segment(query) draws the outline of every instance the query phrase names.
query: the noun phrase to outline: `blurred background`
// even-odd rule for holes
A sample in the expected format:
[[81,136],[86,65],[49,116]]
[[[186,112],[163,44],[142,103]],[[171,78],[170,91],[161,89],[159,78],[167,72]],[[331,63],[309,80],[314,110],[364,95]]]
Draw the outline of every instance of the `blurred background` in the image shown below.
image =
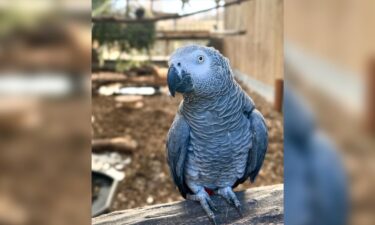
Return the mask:
[[[375,147],[374,136],[375,97],[374,93],[375,37],[374,20],[375,2],[370,0],[348,0],[344,1],[332,0],[284,0],[284,51],[285,79],[289,89],[297,100],[284,109],[285,129],[289,132],[289,125],[294,128],[301,127],[308,127],[312,124],[311,132],[304,132],[310,137],[311,142],[325,147],[309,147],[298,145],[285,145],[285,201],[292,199],[291,205],[299,205],[301,210],[304,206],[313,212],[309,215],[320,218],[317,223],[301,223],[305,214],[289,210],[286,204],[286,218],[293,222],[289,224],[342,224],[346,222],[350,224],[374,224],[375,219],[373,213],[375,208],[374,189],[375,158],[374,151]],[[305,181],[298,181],[300,186],[307,184],[311,189],[299,189],[304,197],[309,196],[316,201],[294,201],[292,191],[298,176],[295,171],[300,171],[307,168],[299,163],[304,162],[315,162],[319,166],[320,170],[311,166],[316,174],[314,178],[320,181],[313,185]],[[289,109],[289,113],[295,116],[301,116],[287,121],[287,110],[290,105],[295,106]],[[284,143],[289,143],[293,138],[286,134]],[[315,138],[319,132],[326,140],[322,141]],[[334,222],[334,218],[347,218],[348,220]],[[303,118],[298,125],[292,123]],[[311,205],[315,205],[318,209],[312,209]],[[288,218],[288,214],[293,216]]]
[[90,218],[90,150],[90,87],[89,83],[91,38],[90,25],[91,2],[63,0],[55,1],[46,0],[32,1],[11,1],[1,0],[0,5],[0,198],[0,224],[14,225],[25,224],[90,224]]
[[172,182],[166,160],[165,139],[182,97],[178,95],[175,99],[171,97],[166,86],[167,62],[171,53],[176,49],[187,44],[197,44],[214,47],[230,60],[236,78],[255,102],[256,106],[265,117],[269,131],[269,147],[263,167],[257,180],[253,185],[246,183],[236,190],[242,190],[252,187],[283,183],[283,118],[281,112],[283,68],[283,55],[282,0],[227,0],[92,0],[92,22],[92,129],[93,134],[92,149],[93,197],[92,215],[97,216],[101,213],[181,200],[182,198]]
[[[188,43],[197,43],[215,47],[230,59],[236,78],[253,99],[266,118],[270,134],[270,144],[265,163],[253,187],[285,182],[285,201],[292,200],[286,204],[286,218],[297,224],[373,224],[374,198],[374,180],[375,57],[374,0],[235,0],[96,0],[66,0],[12,1],[0,0],[0,224],[90,224],[90,216],[110,211],[173,201],[181,199],[170,178],[165,158],[165,138],[181,97],[171,98],[165,86],[166,61],[173,50]],[[288,129],[300,132],[296,144],[289,145]],[[292,120],[286,120],[285,155],[283,155],[283,116],[291,115]],[[283,99],[291,97],[290,106],[281,112]],[[299,141],[302,135],[311,136],[302,140],[312,140],[308,148]],[[326,219],[339,217],[345,221],[321,222]],[[283,157],[285,165],[285,179],[283,179]],[[336,190],[339,195],[326,196]],[[287,87],[283,88],[284,74]],[[250,187],[244,184],[238,190]],[[288,211],[297,208],[303,211]],[[316,134],[325,138],[324,142]],[[91,211],[87,206],[92,203]]]

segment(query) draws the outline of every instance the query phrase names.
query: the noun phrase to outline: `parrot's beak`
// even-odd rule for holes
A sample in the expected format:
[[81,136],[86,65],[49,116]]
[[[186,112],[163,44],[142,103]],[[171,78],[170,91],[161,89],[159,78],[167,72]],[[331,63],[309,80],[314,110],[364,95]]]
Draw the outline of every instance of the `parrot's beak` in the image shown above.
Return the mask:
[[177,69],[172,65],[169,69],[168,71],[167,78],[168,87],[171,95],[174,97],[176,91],[182,93],[184,93],[189,92],[193,90],[193,86],[191,76],[183,70],[182,70],[180,74]]

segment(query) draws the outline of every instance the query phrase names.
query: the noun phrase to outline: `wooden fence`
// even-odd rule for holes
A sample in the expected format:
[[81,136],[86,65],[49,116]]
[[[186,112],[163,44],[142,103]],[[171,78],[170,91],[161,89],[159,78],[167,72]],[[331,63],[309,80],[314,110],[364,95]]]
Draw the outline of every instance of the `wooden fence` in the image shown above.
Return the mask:
[[252,0],[241,4],[237,6],[230,7],[225,9],[224,20],[224,27],[228,30],[246,30],[246,35],[227,37],[224,40],[224,54],[230,59],[232,67],[266,84],[273,86],[275,85],[275,80],[283,78],[283,0]]

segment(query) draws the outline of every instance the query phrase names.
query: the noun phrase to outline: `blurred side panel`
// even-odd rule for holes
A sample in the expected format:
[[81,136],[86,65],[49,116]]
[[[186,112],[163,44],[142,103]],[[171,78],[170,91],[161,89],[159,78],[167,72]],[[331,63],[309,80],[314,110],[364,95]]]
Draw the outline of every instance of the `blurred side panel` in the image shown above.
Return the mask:
[[[375,148],[373,119],[375,115],[374,104],[374,79],[375,33],[374,25],[375,17],[375,2],[371,0],[349,0],[345,1],[331,0],[285,0],[284,8],[285,40],[284,46],[285,60],[285,78],[290,88],[304,106],[309,108],[308,113],[312,115],[304,118],[314,118],[314,132],[324,133],[324,138],[334,153],[328,155],[327,144],[323,146],[318,145],[315,151],[315,157],[306,156],[308,161],[327,166],[327,168],[316,175],[321,187],[328,191],[338,187],[334,183],[342,185],[342,190],[347,190],[347,195],[329,195],[321,199],[322,203],[331,201],[347,203],[347,214],[340,215],[348,220],[325,220],[329,217],[334,217],[340,208],[332,207],[326,212],[332,212],[321,219],[331,223],[325,223],[314,221],[320,224],[374,224],[375,218],[373,212],[375,208],[374,192],[375,188]],[[300,167],[295,163],[285,161],[285,167],[289,166],[291,171],[297,171]],[[318,190],[309,188],[302,191],[307,196]],[[336,173],[337,180],[324,178],[331,173]],[[290,148],[285,145],[285,158],[291,156],[289,152]],[[285,177],[286,186],[290,181],[286,168]],[[310,175],[303,175],[310,182],[314,176]],[[314,203],[318,203],[319,199],[313,194]],[[285,199],[292,198],[290,194],[286,193]],[[307,209],[309,215],[315,211]],[[285,122],[286,131],[289,125]],[[342,180],[338,174],[343,174]],[[309,217],[308,222],[313,221]]]
[[295,88],[287,82],[284,91],[284,123],[285,127],[284,146],[284,180],[285,224],[296,225],[319,224],[326,225],[347,224],[349,204],[348,200],[347,181],[347,176],[342,164],[342,160],[340,154],[327,135],[318,127],[312,112],[307,103],[300,95]]
[[91,128],[90,117],[89,78],[91,54],[90,20],[91,0],[62,0],[56,1],[48,0],[32,1],[16,0],[12,1],[0,0],[0,224],[18,225],[77,224],[90,224],[91,187],[90,148]]

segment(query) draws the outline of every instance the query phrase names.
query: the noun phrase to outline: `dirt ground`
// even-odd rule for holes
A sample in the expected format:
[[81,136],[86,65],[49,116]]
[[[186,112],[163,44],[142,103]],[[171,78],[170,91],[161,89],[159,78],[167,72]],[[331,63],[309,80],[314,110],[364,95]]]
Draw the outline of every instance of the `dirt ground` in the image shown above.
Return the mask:
[[[158,95],[143,97],[142,102],[138,107],[129,107],[125,104],[118,103],[113,96],[93,96],[92,100],[93,126],[93,134],[94,138],[106,138],[124,136],[128,136],[137,141],[138,146],[131,156],[132,161],[125,169],[126,178],[120,183],[111,210],[119,210],[132,208],[161,203],[170,202],[183,199],[182,198],[172,182],[166,160],[165,142],[167,133],[175,115],[181,96],[173,98],[163,93]],[[281,114],[273,110],[272,105],[256,94],[249,91],[247,91],[254,101],[257,107],[266,119],[269,132],[269,146],[265,161],[256,182],[252,184],[248,182],[239,186],[237,190],[252,187],[283,183],[283,122]]]

